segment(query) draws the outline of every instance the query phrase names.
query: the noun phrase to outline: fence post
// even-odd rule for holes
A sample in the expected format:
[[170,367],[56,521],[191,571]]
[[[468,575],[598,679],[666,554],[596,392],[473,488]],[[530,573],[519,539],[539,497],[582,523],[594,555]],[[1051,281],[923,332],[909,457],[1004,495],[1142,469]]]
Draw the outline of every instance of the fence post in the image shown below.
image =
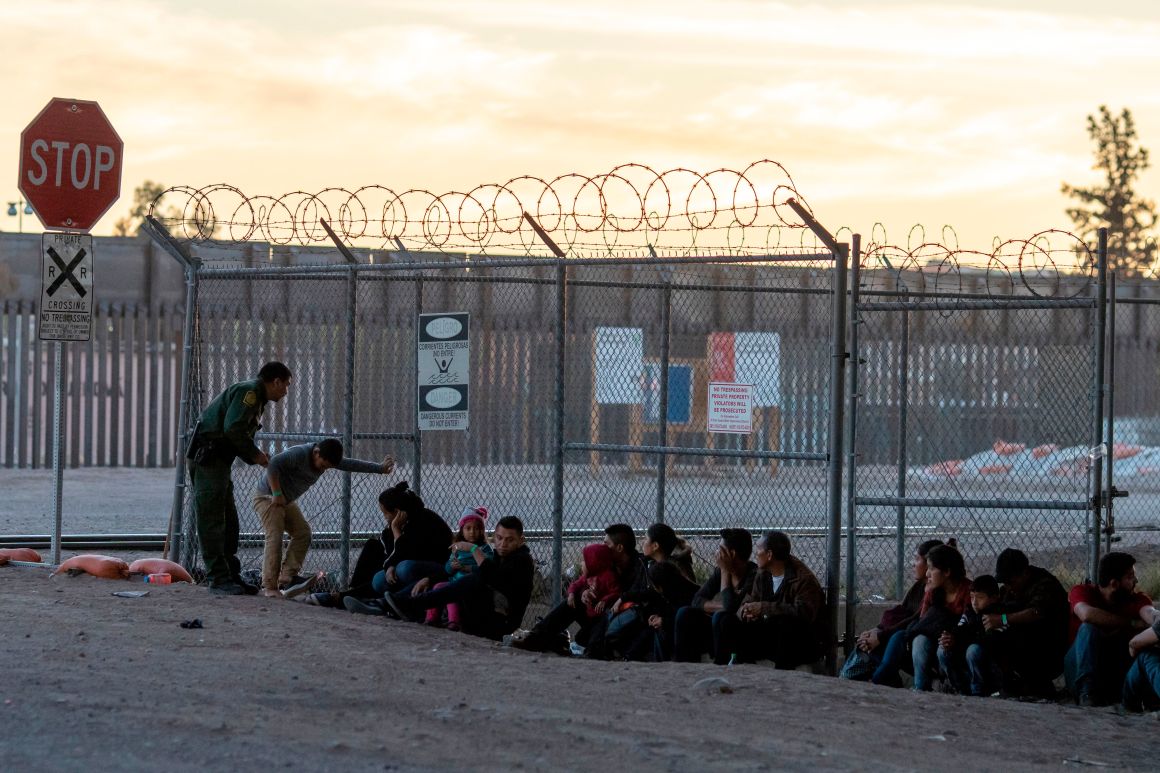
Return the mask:
[[64,395],[64,379],[62,358],[64,343],[58,340],[54,342],[54,384],[52,461],[54,474],[53,507],[54,516],[52,538],[53,564],[61,564],[62,508],[63,504],[63,462],[62,457],[63,433],[62,422]]
[[843,452],[844,448],[845,364],[849,355],[846,347],[847,311],[847,264],[850,254],[848,244],[839,244],[834,256],[832,337],[833,349],[831,354],[828,489],[829,520],[827,562],[827,601],[830,629],[835,639],[835,643],[827,648],[826,659],[827,671],[832,674],[836,671],[836,640],[839,628],[838,609],[839,604],[841,547]]
[[1115,531],[1114,504],[1117,494],[1113,484],[1114,460],[1114,446],[1115,403],[1114,398],[1115,376],[1115,344],[1117,335],[1116,318],[1116,274],[1113,270],[1108,276],[1108,300],[1107,325],[1109,332],[1109,344],[1107,348],[1107,370],[1105,388],[1107,399],[1107,424],[1106,443],[1108,451],[1105,487],[1107,495],[1104,532],[1106,536],[1105,551],[1111,553],[1113,536]]
[[[1092,484],[1090,545],[1089,580],[1094,582],[1098,576],[1102,505],[1102,455],[1097,452],[1103,437],[1103,414],[1107,296],[1107,268],[1108,232],[1106,228],[1100,228],[1098,234],[1098,252],[1096,298],[1096,314],[1094,336],[1093,390],[1092,399],[1094,418],[1092,453],[1089,457]],[[1105,452],[1110,455],[1112,449],[1108,448]]]
[[[166,557],[173,555],[178,562],[188,567],[192,565],[192,557],[189,553],[189,546],[184,538],[184,510],[186,467],[185,456],[189,441],[190,383],[193,376],[192,367],[199,281],[198,274],[199,260],[177,243],[161,223],[149,214],[142,225],[142,229],[184,268],[186,287],[183,333],[183,348],[180,378],[180,394],[177,421],[179,435],[175,456],[175,477],[174,496],[167,538],[167,549],[163,552]],[[109,380],[116,388],[116,378]]]
[[[671,327],[671,308],[672,286],[671,281],[666,277],[662,293],[661,324],[660,382],[658,425],[658,445],[663,448],[668,446],[669,363],[670,359]],[[656,517],[657,523],[665,523],[665,514],[668,455],[662,452],[658,458]]]
[[557,308],[555,338],[556,352],[555,374],[554,481],[552,562],[552,582],[553,604],[559,603],[563,598],[562,575],[562,559],[564,474],[565,406],[567,297],[567,270],[563,258],[557,258],[556,275]]
[[[333,230],[325,219],[320,219],[320,224],[350,267],[347,274],[346,358],[345,366],[343,434],[343,444],[346,455],[353,452],[354,398],[354,374],[356,331],[357,285],[358,279],[357,269],[358,261]],[[342,478],[341,500],[342,504],[340,554],[340,587],[349,586],[349,561],[351,534],[351,523],[352,477],[350,472],[344,471]]]
[[[901,317],[898,401],[897,439],[898,443],[896,496],[900,499],[906,497],[907,481],[907,434],[908,412],[909,360],[909,309],[903,309]],[[904,597],[906,590],[904,583],[906,512],[906,506],[900,503],[896,508],[896,566],[895,591],[899,599]]]
[[857,484],[856,480],[857,470],[856,440],[860,358],[858,333],[861,322],[858,307],[860,300],[860,258],[861,234],[853,234],[849,282],[851,295],[849,329],[850,361],[847,427],[847,495],[846,606],[844,640],[844,653],[848,656],[854,645],[858,599],[857,590],[857,510],[856,506]]
[[422,432],[419,420],[419,364],[418,341],[420,316],[423,312],[423,274],[420,270],[416,275],[415,294],[415,314],[414,318],[415,332],[413,359],[413,379],[412,392],[415,405],[413,431],[414,440],[413,472],[414,483],[413,490],[421,496],[422,490]]
[[[353,454],[354,439],[355,363],[357,289],[358,276],[357,271],[353,266],[349,269],[347,286],[346,375],[344,390],[344,421],[343,444],[347,454]],[[349,586],[352,500],[352,474],[344,471],[342,483],[342,511],[340,557],[341,566],[340,575],[340,586],[345,588]]]

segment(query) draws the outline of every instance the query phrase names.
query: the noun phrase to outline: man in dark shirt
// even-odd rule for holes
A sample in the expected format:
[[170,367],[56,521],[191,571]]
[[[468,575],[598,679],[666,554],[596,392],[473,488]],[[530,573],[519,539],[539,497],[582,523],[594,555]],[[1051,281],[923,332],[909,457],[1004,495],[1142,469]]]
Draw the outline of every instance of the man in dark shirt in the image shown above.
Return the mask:
[[521,623],[530,599],[534,574],[534,562],[524,539],[522,521],[516,516],[506,516],[498,521],[493,537],[494,557],[488,557],[479,545],[474,551],[479,570],[434,590],[416,593],[402,592],[389,593],[384,597],[387,603],[402,619],[417,620],[421,611],[454,603],[459,605],[462,630],[466,633],[496,640],[518,628]]
[[680,662],[699,662],[703,654],[709,652],[717,664],[727,664],[732,653],[719,646],[725,619],[736,615],[745,595],[752,586],[757,572],[757,565],[749,559],[752,552],[752,535],[748,530],[740,528],[721,529],[721,539],[716,556],[717,567],[693,598],[692,604],[679,610],[676,616],[674,626],[673,659]]
[[778,669],[791,669],[818,659],[822,653],[826,631],[818,615],[825,605],[823,590],[815,575],[801,560],[791,554],[791,541],[784,532],[771,531],[760,539],[754,552],[758,572],[735,615],[722,618],[716,646],[718,662],[727,653],[743,663],[766,658],[772,660]]
[[1066,591],[1056,578],[1044,568],[1031,566],[1024,552],[1015,549],[1006,549],[997,557],[995,577],[1004,586],[1002,601],[1005,612],[982,615],[984,630],[1005,630],[1005,635],[996,639],[993,648],[968,655],[968,667],[983,673],[991,666],[981,660],[994,657],[1002,672],[1004,689],[1007,693],[1049,698],[1055,698],[1055,689],[1051,681],[1062,672],[1064,654],[1067,648],[1067,630],[1069,610]]
[[1146,625],[1143,610],[1147,610],[1146,620],[1149,625],[1152,619],[1152,601],[1148,596],[1135,590],[1137,582],[1134,557],[1124,552],[1109,552],[1101,558],[1098,569],[1098,586],[1088,582],[1074,586],[1069,593],[1071,646],[1065,657],[1064,672],[1068,687],[1081,706],[1106,705],[1120,701],[1124,678],[1131,663],[1128,645],[1130,639]]
[[[515,648],[540,652],[552,652],[563,655],[570,654],[567,631],[574,622],[580,626],[575,638],[579,647],[587,644],[589,634],[601,617],[588,617],[583,604],[573,605],[573,600],[569,598],[561,601],[551,610],[521,639],[513,639],[509,644]],[[648,588],[647,563],[636,549],[635,531],[628,524],[613,524],[605,528],[605,543],[613,552],[614,570],[618,577],[622,591],[644,590]],[[597,611],[605,611],[602,603],[596,605]],[[585,594],[591,594],[592,590],[585,590]]]

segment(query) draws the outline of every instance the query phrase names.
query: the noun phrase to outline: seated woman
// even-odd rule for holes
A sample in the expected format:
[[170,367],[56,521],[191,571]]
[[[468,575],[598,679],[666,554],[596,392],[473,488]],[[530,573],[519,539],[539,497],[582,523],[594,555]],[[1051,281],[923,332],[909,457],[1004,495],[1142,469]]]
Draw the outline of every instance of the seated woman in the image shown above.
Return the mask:
[[908,626],[905,633],[910,645],[914,678],[913,690],[930,691],[940,669],[936,654],[940,638],[945,633],[952,631],[970,604],[971,581],[967,579],[963,557],[955,547],[944,545],[932,549],[928,555],[927,585],[918,619]]
[[449,556],[453,535],[451,529],[440,515],[428,509],[421,498],[404,481],[381,493],[378,505],[389,527],[382,532],[386,556],[381,570],[374,575],[371,585],[377,598],[368,602],[349,594],[342,602],[349,611],[366,614],[387,614],[380,598],[388,592],[404,590],[410,592],[416,588],[423,590],[434,580],[446,579],[444,566]]
[[847,657],[840,674],[841,678],[862,681],[874,679],[875,683],[896,686],[901,684],[899,672],[910,669],[905,637],[901,635],[909,624],[917,619],[925,591],[927,570],[927,556],[932,549],[943,544],[942,540],[932,539],[921,543],[914,554],[912,564],[914,581],[901,603],[885,611],[876,627],[858,635],[854,648]]

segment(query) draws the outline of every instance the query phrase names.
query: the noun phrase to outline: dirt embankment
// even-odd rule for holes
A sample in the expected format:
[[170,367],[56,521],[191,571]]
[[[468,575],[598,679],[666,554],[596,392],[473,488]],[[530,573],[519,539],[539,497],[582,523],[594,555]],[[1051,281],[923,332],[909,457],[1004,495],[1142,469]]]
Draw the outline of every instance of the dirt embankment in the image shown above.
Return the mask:
[[[275,770],[513,770],[898,769],[1011,770],[1079,764],[1155,769],[1145,738],[1158,726],[1153,717],[1123,717],[1101,710],[912,693],[755,666],[598,663],[532,655],[459,634],[282,601],[212,597],[205,589],[62,577],[50,580],[43,570],[0,567],[0,674],[0,759],[8,770]],[[693,687],[699,679],[724,676],[731,691]],[[111,591],[148,589],[145,598],[114,598]],[[200,618],[203,629],[182,629],[180,621]]]

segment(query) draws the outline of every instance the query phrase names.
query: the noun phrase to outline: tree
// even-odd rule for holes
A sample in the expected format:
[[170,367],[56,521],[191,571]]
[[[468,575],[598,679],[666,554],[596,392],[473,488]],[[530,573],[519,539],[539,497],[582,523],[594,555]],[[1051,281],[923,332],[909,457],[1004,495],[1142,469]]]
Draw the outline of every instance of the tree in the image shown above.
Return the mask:
[[1157,225],[1156,204],[1152,201],[1139,197],[1133,187],[1139,175],[1150,167],[1149,152],[1138,144],[1136,128],[1130,111],[1125,107],[1119,116],[1113,116],[1106,106],[1100,105],[1099,116],[1087,115],[1087,132],[1096,145],[1094,169],[1104,173],[1103,183],[1089,188],[1075,187],[1064,183],[1061,191],[1078,202],[1077,206],[1065,210],[1084,239],[1092,238],[1100,227],[1108,227],[1109,267],[1133,274],[1143,273],[1151,269],[1157,257],[1157,240],[1148,232]]
[[[113,231],[116,236],[127,236],[137,234],[145,217],[156,200],[158,210],[167,187],[163,184],[147,180],[133,190],[133,205],[128,215],[114,223]],[[166,218],[179,217],[176,211],[164,214]]]

